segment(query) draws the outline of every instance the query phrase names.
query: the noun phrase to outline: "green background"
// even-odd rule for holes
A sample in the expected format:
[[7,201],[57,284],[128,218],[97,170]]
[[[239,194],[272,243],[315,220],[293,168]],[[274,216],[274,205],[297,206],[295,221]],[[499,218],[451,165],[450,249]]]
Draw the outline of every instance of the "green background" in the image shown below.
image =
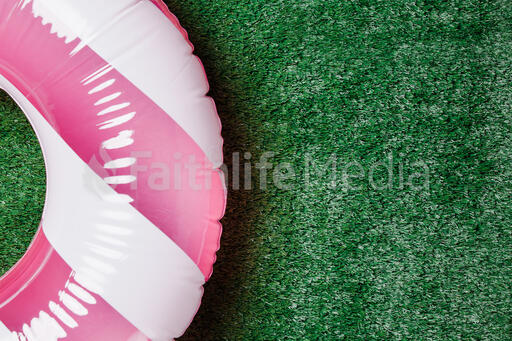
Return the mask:
[[[212,280],[206,285],[203,305],[183,340],[393,340],[512,340],[512,185],[512,3],[508,1],[461,0],[457,1],[350,1],[346,0],[234,1],[181,0],[167,2],[187,30],[205,66],[224,127],[226,163],[230,166],[232,152],[251,153],[254,167],[263,151],[275,151],[272,164],[290,163],[297,175],[286,183],[292,188],[280,189],[270,181],[266,190],[260,189],[260,173],[253,167],[253,190],[230,190],[221,249]],[[37,226],[44,199],[44,167],[37,140],[19,109],[4,93],[0,97],[0,272],[4,272],[23,254]],[[370,167],[384,161],[393,156],[394,179],[390,189],[374,189],[367,179]],[[421,161],[428,169],[428,188],[399,187],[399,169],[408,175],[419,170],[413,163]],[[331,177],[312,171],[309,183],[304,182],[308,157],[324,168],[335,155],[338,180],[334,189]],[[359,188],[346,190],[341,173],[350,162],[359,162],[367,177],[353,180]],[[381,184],[387,175],[383,166],[374,176]]]

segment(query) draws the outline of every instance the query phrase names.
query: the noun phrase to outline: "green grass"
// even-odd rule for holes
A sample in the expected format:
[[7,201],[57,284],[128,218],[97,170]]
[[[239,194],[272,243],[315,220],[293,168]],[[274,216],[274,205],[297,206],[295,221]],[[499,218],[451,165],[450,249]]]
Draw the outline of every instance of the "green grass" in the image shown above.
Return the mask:
[[22,257],[35,234],[40,222],[45,197],[45,166],[37,139],[30,125],[20,110],[7,94],[0,92],[0,274],[4,273]]
[[[250,152],[256,162],[264,151],[275,151],[274,164],[290,163],[298,174],[287,191],[270,184],[266,190],[231,190],[224,226],[222,247],[200,311],[183,340],[391,340],[512,340],[512,141],[512,7],[509,1],[403,1],[399,0],[377,1],[235,1],[172,1],[167,2],[182,22],[205,65],[224,128],[226,162],[230,165],[232,152]],[[3,272],[22,254],[37,226],[44,195],[44,167],[35,137],[18,109],[2,95],[0,107],[0,263]],[[341,179],[344,165],[356,161],[366,170],[393,155],[395,175],[402,164],[405,175],[419,170],[412,163],[423,160],[429,171],[429,188],[419,191],[406,186],[401,190],[395,177],[391,189],[375,190],[366,180],[358,179],[359,189],[345,191]],[[311,173],[309,186],[304,183],[306,158],[326,164],[332,155],[337,157],[338,185],[333,189],[327,176]],[[259,174],[253,169],[253,183],[258,188]],[[382,171],[375,176],[383,181]]]

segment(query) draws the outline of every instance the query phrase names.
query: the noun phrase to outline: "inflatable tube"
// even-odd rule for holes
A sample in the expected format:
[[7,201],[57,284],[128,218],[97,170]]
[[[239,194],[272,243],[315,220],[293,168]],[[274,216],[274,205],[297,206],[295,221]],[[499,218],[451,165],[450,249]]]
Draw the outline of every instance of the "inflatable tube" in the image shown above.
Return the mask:
[[0,4],[0,86],[16,100],[32,124],[41,144],[47,168],[47,195],[41,225],[27,253],[0,281],[0,340],[57,340],[112,341],[169,340],[183,334],[199,307],[205,281],[210,277],[221,233],[220,218],[224,215],[226,192],[220,167],[222,160],[221,128],[213,100],[207,96],[208,85],[203,68],[179,23],[160,0],[2,0]]

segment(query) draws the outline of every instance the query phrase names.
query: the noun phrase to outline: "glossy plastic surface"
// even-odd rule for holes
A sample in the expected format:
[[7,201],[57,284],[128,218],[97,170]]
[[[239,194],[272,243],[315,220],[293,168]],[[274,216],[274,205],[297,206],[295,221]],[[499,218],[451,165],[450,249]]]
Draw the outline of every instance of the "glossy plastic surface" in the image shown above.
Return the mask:
[[222,163],[222,142],[219,122],[213,101],[206,96],[208,86],[201,63],[192,53],[192,46],[175,18],[160,1],[119,0],[110,2],[98,0],[4,0],[0,7],[0,84],[20,105],[33,125],[41,143],[47,166],[47,199],[41,227],[26,256],[0,280],[0,339],[9,333],[12,340],[36,339],[49,340],[165,340],[182,335],[200,304],[203,283],[211,274],[221,232],[219,221],[224,212],[226,194],[221,172],[216,168]]

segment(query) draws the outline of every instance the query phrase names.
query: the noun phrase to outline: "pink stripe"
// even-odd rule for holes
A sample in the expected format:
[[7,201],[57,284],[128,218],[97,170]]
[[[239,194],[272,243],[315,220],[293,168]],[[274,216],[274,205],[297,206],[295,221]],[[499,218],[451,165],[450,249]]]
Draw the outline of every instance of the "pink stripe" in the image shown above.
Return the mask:
[[[42,311],[53,318],[65,331],[69,340],[85,341],[96,340],[100,341],[115,340],[148,340],[141,333],[100,297],[89,293],[95,300],[94,304],[85,303],[72,294],[69,288],[69,284],[78,285],[72,275],[73,271],[53,249],[40,229],[33,242],[29,253],[24,256],[15,270],[10,272],[0,283],[0,319],[11,331],[22,332],[25,324],[30,325],[32,319],[38,317]],[[60,301],[59,295],[62,291],[78,300],[89,312],[84,316],[78,316],[68,309],[65,304]],[[78,327],[70,328],[50,310],[50,302],[57,304],[77,323]],[[22,290],[16,293],[17,288],[25,286]],[[104,321],[108,321],[108,327],[97,327],[106,325]],[[40,265],[41,259],[45,259],[44,263]]]

